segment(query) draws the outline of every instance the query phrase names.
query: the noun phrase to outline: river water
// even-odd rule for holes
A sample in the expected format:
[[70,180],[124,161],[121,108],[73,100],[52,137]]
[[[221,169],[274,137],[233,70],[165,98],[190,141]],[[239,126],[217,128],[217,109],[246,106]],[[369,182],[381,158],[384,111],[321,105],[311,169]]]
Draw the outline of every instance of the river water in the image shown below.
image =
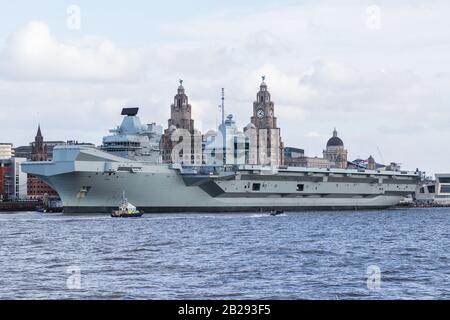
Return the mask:
[[431,208],[427,209],[397,209],[382,211],[352,211],[289,213],[274,217],[263,214],[195,214],[149,215],[135,219],[116,219],[103,215],[78,216],[32,213],[0,214],[0,299],[450,299],[450,208]]

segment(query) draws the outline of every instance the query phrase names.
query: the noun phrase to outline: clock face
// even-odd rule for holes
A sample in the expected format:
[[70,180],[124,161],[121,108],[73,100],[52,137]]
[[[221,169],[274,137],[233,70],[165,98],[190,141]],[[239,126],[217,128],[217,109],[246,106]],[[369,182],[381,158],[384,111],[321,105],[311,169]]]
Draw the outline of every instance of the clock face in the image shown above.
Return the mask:
[[262,119],[265,115],[265,113],[263,109],[258,109],[256,114],[259,119]]

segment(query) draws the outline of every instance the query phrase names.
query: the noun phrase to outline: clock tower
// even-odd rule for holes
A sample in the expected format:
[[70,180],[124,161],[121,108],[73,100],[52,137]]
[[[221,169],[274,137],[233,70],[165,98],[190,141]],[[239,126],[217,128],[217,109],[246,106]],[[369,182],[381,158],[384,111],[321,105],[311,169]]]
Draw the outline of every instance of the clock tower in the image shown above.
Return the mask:
[[[280,128],[277,127],[277,119],[274,113],[274,103],[271,99],[271,95],[265,82],[265,76],[263,76],[259,91],[257,94],[256,100],[253,104],[253,115],[251,118],[251,122],[256,129],[257,135],[258,159],[258,164],[282,165],[284,161],[283,157],[284,155],[283,150],[284,146],[281,140]],[[262,157],[260,157],[261,151],[260,149],[264,147],[264,140],[263,135],[267,135],[267,145],[266,154],[268,161],[263,161]]]

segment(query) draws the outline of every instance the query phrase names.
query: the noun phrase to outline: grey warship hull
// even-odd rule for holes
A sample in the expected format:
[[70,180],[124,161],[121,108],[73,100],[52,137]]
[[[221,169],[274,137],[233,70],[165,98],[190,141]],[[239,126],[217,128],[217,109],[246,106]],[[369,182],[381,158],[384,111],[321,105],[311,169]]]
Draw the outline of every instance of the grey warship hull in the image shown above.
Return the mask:
[[381,209],[395,206],[406,196],[414,192],[419,179],[418,173],[360,170],[335,169],[285,168],[271,168],[247,165],[218,169],[207,167],[185,167],[178,165],[167,165],[133,161],[112,155],[97,149],[81,146],[61,146],[54,149],[54,158],[52,162],[28,162],[23,165],[23,170],[28,173],[40,177],[59,193],[64,206],[64,213],[110,213],[119,206],[124,190],[129,200],[140,210],[146,213],[179,212],[266,212],[276,210],[292,211],[313,210],[332,210]]

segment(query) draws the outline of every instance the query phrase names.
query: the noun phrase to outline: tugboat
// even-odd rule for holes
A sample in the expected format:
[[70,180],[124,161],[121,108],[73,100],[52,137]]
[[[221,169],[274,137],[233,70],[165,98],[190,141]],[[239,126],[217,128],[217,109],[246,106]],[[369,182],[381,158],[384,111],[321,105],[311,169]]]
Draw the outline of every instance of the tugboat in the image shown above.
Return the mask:
[[144,214],[143,213],[139,211],[136,207],[129,203],[126,197],[125,196],[125,192],[123,192],[122,204],[120,205],[118,210],[114,210],[112,214],[111,213],[111,217],[116,218],[125,218],[140,217]]
[[61,213],[63,212],[63,208],[61,200],[57,198],[50,198],[48,194],[44,194],[42,202],[42,205],[36,207],[36,211],[40,213]]

